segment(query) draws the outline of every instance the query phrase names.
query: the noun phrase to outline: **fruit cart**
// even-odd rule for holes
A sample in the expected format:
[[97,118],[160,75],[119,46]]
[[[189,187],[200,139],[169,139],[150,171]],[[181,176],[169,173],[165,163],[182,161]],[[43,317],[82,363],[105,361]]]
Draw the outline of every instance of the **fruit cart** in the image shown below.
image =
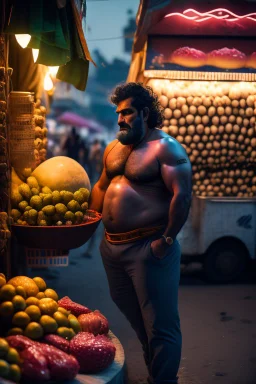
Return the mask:
[[[255,31],[256,19],[255,5],[250,2],[212,1],[205,3],[196,0],[191,2],[174,1],[164,8],[165,13],[158,22],[148,28],[146,39],[137,32],[132,61],[128,81],[142,81],[153,88],[163,108],[164,118],[162,130],[182,144],[190,158],[193,172],[193,201],[189,218],[179,236],[183,252],[183,263],[197,259],[203,262],[205,275],[211,281],[231,281],[241,275],[250,259],[256,259],[255,243],[256,239],[255,223],[256,181],[255,167],[256,161],[256,56],[254,44],[256,37]],[[139,53],[139,46],[143,47]]]

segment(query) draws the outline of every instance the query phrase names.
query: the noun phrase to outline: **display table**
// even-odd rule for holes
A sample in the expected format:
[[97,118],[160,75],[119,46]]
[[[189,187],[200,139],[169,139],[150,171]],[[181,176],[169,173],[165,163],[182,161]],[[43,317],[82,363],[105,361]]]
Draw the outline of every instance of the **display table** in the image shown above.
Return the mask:
[[[114,361],[108,368],[101,372],[97,374],[88,375],[86,374],[78,374],[74,380],[61,381],[64,384],[124,384],[124,364],[125,360],[124,351],[122,346],[120,342],[110,330],[108,336],[110,337],[116,348],[116,352]],[[50,384],[56,384],[58,381],[46,381],[41,383]],[[30,381],[29,384],[38,384],[38,381]],[[28,384],[24,381],[21,381],[21,384]]]
[[115,358],[112,364],[105,370],[100,373],[91,375],[82,374],[78,374],[74,380],[67,383],[72,384],[123,384],[124,380],[124,367],[125,357],[123,348],[120,342],[112,332],[109,332],[109,335],[116,348],[116,353]]

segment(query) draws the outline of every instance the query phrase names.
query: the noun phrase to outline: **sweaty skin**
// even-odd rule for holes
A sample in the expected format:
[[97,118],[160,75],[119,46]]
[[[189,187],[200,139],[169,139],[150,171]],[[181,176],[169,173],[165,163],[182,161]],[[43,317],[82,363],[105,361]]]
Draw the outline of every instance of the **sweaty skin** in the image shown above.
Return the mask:
[[[142,228],[164,225],[163,234],[175,238],[187,219],[191,198],[191,166],[187,155],[183,147],[174,139],[159,129],[147,127],[147,114],[139,113],[132,105],[132,99],[126,99],[118,104],[117,111],[119,115],[118,124],[122,127],[129,126],[135,130],[139,122],[143,127],[140,138],[137,143],[123,145],[119,140],[115,140],[108,145],[105,151],[103,160],[104,164],[102,175],[92,190],[89,207],[102,213],[102,219],[107,232],[114,233],[120,233]],[[161,257],[169,246],[163,238],[154,241],[151,245],[153,251],[156,256]],[[128,133],[124,131],[120,135]]]

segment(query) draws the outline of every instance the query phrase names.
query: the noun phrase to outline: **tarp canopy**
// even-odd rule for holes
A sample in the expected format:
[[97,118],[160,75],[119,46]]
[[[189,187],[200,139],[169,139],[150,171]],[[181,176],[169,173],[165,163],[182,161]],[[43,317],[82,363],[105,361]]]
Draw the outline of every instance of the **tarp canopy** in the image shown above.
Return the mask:
[[79,115],[72,112],[64,112],[64,113],[60,115],[57,119],[58,124],[59,123],[71,125],[77,128],[86,128],[92,132],[99,133],[103,132],[105,128],[105,127],[100,124],[97,122],[91,119],[89,119]]

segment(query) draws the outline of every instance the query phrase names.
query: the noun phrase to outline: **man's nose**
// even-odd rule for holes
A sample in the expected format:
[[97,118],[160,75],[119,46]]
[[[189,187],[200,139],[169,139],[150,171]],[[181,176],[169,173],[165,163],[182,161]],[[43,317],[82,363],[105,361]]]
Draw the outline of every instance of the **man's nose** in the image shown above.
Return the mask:
[[120,124],[120,123],[125,121],[124,116],[121,114],[119,114],[118,117],[118,124]]

